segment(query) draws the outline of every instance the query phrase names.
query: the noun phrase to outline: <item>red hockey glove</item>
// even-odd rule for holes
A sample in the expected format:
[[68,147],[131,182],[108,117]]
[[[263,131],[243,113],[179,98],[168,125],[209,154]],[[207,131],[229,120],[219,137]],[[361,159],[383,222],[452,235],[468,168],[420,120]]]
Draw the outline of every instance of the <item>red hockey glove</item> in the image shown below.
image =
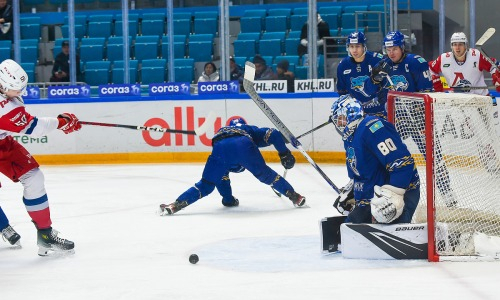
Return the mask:
[[444,90],[444,88],[440,78],[440,76],[436,75],[432,75],[432,80],[434,92],[443,92]]
[[57,128],[61,130],[66,134],[76,131],[80,130],[82,126],[81,125],[78,119],[74,114],[70,113],[62,113],[57,117],[59,122],[59,124]]
[[500,71],[497,70],[496,72],[492,74],[492,77],[493,83],[496,87],[496,91],[499,92],[500,92]]

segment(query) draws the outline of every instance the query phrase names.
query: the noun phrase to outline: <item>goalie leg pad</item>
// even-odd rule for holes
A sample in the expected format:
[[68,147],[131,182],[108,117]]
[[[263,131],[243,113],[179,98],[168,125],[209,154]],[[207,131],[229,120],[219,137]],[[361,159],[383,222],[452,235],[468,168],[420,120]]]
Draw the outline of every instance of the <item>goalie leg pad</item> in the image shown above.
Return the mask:
[[344,216],[337,216],[335,217],[330,217],[320,220],[320,224],[321,236],[322,240],[321,242],[322,248],[322,252],[327,254],[339,251],[338,247],[341,242],[340,225],[344,223],[347,218]]

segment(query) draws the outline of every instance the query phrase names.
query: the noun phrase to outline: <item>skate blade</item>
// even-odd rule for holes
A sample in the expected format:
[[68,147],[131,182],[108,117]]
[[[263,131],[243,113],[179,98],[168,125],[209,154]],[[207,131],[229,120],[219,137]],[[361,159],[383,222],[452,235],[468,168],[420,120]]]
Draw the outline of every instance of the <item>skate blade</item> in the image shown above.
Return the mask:
[[168,206],[164,204],[161,204],[158,210],[157,209],[157,214],[160,216],[166,216],[171,215],[174,213],[169,209],[167,208]]
[[39,247],[38,254],[40,256],[45,256],[56,257],[72,255],[75,253],[74,249],[65,250],[48,248],[44,247]]

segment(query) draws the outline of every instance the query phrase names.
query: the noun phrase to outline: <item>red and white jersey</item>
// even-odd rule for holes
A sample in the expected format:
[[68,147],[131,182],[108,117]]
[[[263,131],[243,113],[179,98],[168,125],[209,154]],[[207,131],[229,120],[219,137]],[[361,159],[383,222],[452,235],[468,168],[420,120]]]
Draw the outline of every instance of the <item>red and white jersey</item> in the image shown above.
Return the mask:
[[[458,64],[454,57],[453,52],[442,53],[436,60],[429,62],[429,67],[433,75],[437,75],[441,74],[445,77],[447,84],[451,87],[456,86],[461,79],[470,82],[470,86],[475,87],[486,86],[483,71],[494,73],[495,71],[495,67],[485,59],[483,55],[477,49],[469,48],[466,54],[466,58],[464,64]],[[488,95],[489,93],[487,89],[476,89],[469,92],[482,95]]]
[[0,139],[3,139],[7,136],[16,133],[38,136],[42,136],[57,128],[58,124],[57,118],[52,118],[48,117],[44,118],[38,118],[29,114],[25,109],[23,101],[21,97],[7,98],[2,94],[0,94]]

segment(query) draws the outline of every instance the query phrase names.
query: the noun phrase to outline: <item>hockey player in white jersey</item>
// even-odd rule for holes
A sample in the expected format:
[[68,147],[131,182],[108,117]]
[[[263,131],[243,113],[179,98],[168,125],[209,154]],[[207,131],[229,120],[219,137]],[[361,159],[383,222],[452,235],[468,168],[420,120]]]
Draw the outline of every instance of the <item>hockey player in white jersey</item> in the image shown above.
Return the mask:
[[[40,256],[45,256],[55,252],[60,253],[74,253],[74,242],[58,237],[58,232],[51,227],[52,224],[47,194],[45,190],[44,176],[37,162],[27,150],[11,136],[12,133],[36,136],[43,136],[56,129],[62,130],[66,134],[82,129],[77,117],[70,113],[62,113],[57,118],[51,117],[38,117],[30,115],[26,110],[21,96],[27,85],[28,76],[22,67],[13,60],[8,59],[0,63],[0,172],[15,182],[20,182],[23,186],[23,203],[37,230],[37,242]],[[7,222],[8,229],[5,234],[2,228],[2,235],[7,236],[18,235],[17,243],[20,237]]]
[[[440,74],[442,74],[446,80],[447,84],[451,87],[481,87],[486,86],[483,72],[489,72],[492,76],[493,83],[496,87],[496,90],[500,92],[500,73],[497,68],[486,59],[478,49],[469,48],[467,36],[462,32],[457,32],[452,35],[450,42],[452,51],[441,54],[436,60],[428,62],[431,71],[434,91],[439,92],[444,91],[443,85],[440,79]],[[488,89],[480,89],[462,90],[459,92],[466,92],[483,95],[488,95]]]

